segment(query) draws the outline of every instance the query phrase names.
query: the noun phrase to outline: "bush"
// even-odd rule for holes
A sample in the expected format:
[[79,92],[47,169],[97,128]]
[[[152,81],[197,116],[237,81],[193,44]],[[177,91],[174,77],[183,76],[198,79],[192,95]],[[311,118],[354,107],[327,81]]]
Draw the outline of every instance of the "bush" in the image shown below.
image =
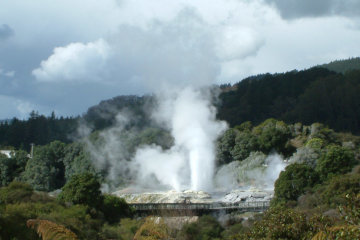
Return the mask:
[[142,225],[136,233],[134,237],[134,239],[139,240],[146,240],[165,239],[169,239],[169,231],[167,226],[166,226],[161,218],[149,217],[147,217]]
[[360,174],[345,174],[347,175],[342,175],[332,178],[325,182],[322,187],[317,191],[321,193],[319,197],[321,199],[323,204],[327,204],[334,207],[340,204],[344,204],[344,196],[348,194],[356,194],[360,193]]
[[331,145],[326,148],[326,153],[321,156],[318,161],[316,169],[319,173],[322,180],[324,180],[331,176],[338,174],[343,174],[350,171],[356,163],[355,157],[353,152],[346,148],[335,145]]
[[9,204],[14,203],[25,202],[30,201],[32,194],[33,196],[33,191],[32,187],[28,184],[20,182],[12,182],[6,187],[2,187],[0,190],[0,202],[4,204]]
[[284,122],[273,119],[268,119],[253,129],[253,133],[258,136],[258,143],[261,151],[265,153],[269,153],[270,151],[275,150],[280,153],[288,153],[287,145],[286,144],[291,136],[291,132],[288,126]]
[[249,131],[244,131],[239,133],[235,139],[235,145],[231,152],[232,157],[234,160],[241,161],[249,157],[250,153],[259,149],[258,141],[255,135],[254,135]]
[[111,195],[105,195],[104,198],[102,209],[103,212],[106,220],[110,223],[114,223],[119,222],[120,218],[128,217],[132,217],[133,212],[129,205],[128,205],[124,199]]
[[71,179],[66,183],[58,197],[59,200],[66,202],[70,202],[74,204],[81,204],[98,209],[102,205],[103,199],[100,189],[100,185],[99,181],[97,177],[91,173],[85,173],[81,174],[73,175]]
[[141,221],[137,221],[133,219],[125,218],[120,221],[120,224],[114,225],[112,225],[104,224],[100,234],[101,239],[115,239],[126,240],[130,240],[134,239],[134,236],[137,231],[140,227],[141,225]]
[[78,235],[80,239],[86,239],[90,240],[94,239],[98,239],[98,234],[100,231],[103,220],[93,218],[88,212],[88,207],[83,205],[74,205],[69,207],[65,207],[57,204],[56,208],[52,209],[50,212],[41,214],[40,217],[42,219],[46,219],[63,225]]
[[233,129],[228,129],[218,141],[217,146],[217,155],[216,157],[219,163],[221,164],[228,163],[232,161],[233,161],[233,156],[232,158],[231,152],[235,145],[235,141],[237,133],[237,131]]
[[271,240],[284,239],[294,240],[303,239],[310,239],[316,233],[326,228],[326,226],[331,226],[332,222],[329,218],[325,217],[321,217],[315,216],[309,219],[303,212],[298,211],[290,209],[280,208],[272,208],[267,211],[261,220],[256,222],[249,232],[242,234],[235,235],[230,239],[267,239]]
[[286,167],[284,171],[280,173],[279,178],[275,181],[274,198],[273,203],[279,203],[291,200],[296,201],[299,196],[304,193],[306,189],[311,187],[315,185],[319,180],[318,175],[312,168],[304,164],[295,163]]
[[220,238],[222,233],[223,229],[216,219],[213,217],[208,215],[204,215],[199,218],[197,222],[184,225],[178,235],[178,239],[191,240],[213,239]]

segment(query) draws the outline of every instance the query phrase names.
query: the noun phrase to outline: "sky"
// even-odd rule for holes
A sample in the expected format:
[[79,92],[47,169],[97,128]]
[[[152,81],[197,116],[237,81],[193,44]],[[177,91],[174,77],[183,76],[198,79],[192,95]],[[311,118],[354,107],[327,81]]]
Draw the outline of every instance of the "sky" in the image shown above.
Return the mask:
[[120,95],[136,94],[141,95],[156,92],[160,88],[176,86],[180,87],[189,85],[200,86],[227,83],[236,83],[249,76],[268,72],[272,73],[303,69],[334,60],[360,56],[360,0],[354,0],[170,0],[101,0],[0,0],[0,119],[16,117],[23,119],[28,117],[30,111],[35,110],[42,114],[50,114],[53,110],[57,115],[68,116],[75,116],[86,112],[87,108],[104,100]]

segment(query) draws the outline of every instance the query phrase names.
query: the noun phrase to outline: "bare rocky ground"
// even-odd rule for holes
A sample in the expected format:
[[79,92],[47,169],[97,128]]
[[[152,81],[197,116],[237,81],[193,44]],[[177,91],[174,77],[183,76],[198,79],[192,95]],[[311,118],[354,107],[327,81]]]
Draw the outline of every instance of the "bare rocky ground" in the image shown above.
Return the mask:
[[189,190],[177,192],[178,191],[152,191],[144,189],[140,189],[130,188],[123,189],[113,192],[113,194],[120,197],[125,199],[129,203],[182,203],[186,200],[192,203],[216,203],[214,202],[227,203],[249,202],[258,201],[266,201],[270,200],[273,196],[273,190],[260,189],[252,187],[245,188],[241,188],[226,192],[222,192],[216,191],[212,192],[196,191]]

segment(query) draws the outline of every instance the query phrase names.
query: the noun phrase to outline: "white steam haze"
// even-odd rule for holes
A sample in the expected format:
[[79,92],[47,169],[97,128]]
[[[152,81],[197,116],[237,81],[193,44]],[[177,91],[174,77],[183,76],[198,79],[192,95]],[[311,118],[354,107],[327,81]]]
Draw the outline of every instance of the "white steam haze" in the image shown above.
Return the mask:
[[[158,105],[149,111],[154,123],[169,131],[174,139],[174,145],[168,150],[155,145],[140,146],[133,155],[129,154],[121,136],[132,117],[125,113],[118,113],[118,123],[113,127],[102,132],[101,136],[104,142],[101,147],[89,145],[98,169],[105,169],[109,181],[116,183],[124,177],[130,177],[134,185],[146,188],[166,188],[180,191],[185,189],[210,191],[214,189],[215,159],[216,141],[226,129],[227,124],[216,119],[216,108],[212,105],[215,95],[211,87],[224,72],[220,63],[249,57],[255,55],[265,43],[257,31],[244,26],[240,28],[215,26],[207,23],[192,8],[184,8],[175,17],[168,21],[154,21],[143,27],[127,25],[121,25],[117,32],[107,37],[86,43],[73,43],[61,48],[56,48],[51,56],[32,72],[38,81],[43,82],[69,81],[74,82],[89,81],[113,85],[117,78],[128,79],[130,85],[155,94]],[[126,134],[138,134],[135,130]]]
[[[114,180],[119,176],[126,174],[131,175],[135,180],[137,186],[165,186],[172,189],[179,190],[189,189],[196,190],[212,190],[215,167],[215,154],[216,140],[225,130],[227,126],[225,122],[216,120],[216,109],[212,104],[215,93],[211,90],[220,71],[217,62],[220,57],[225,58],[229,53],[221,50],[221,46],[215,50],[213,38],[214,32],[191,10],[185,8],[178,16],[168,23],[154,22],[145,29],[127,26],[122,26],[118,34],[105,40],[99,40],[94,43],[82,44],[73,44],[62,48],[56,49],[51,57],[42,63],[40,68],[32,71],[39,81],[47,81],[61,79],[76,80],[67,76],[71,73],[78,76],[79,82],[88,68],[92,73],[94,81],[100,81],[111,82],[101,70],[105,65],[112,75],[118,73],[119,78],[125,76],[129,70],[137,73],[132,78],[132,82],[155,94],[158,104],[154,109],[150,109],[152,118],[156,125],[161,126],[170,132],[174,140],[174,144],[169,150],[164,150],[159,146],[141,146],[129,162],[120,134],[132,117],[122,113],[117,116],[119,120],[117,125],[100,133],[104,141],[104,147],[89,146],[98,167],[108,169],[107,174],[110,179]],[[68,68],[68,72],[58,71],[64,67],[58,63],[74,66]],[[247,48],[247,40],[236,48]],[[75,49],[78,54],[77,58],[73,58],[71,54]],[[246,55],[250,53],[239,50],[237,54]],[[133,69],[127,70],[130,63]],[[92,67],[98,63],[101,67]],[[104,76],[103,80],[96,76]],[[139,52],[145,53],[139,56]]]
[[228,164],[221,166],[216,173],[215,178],[215,188],[229,191],[230,190],[249,186],[263,189],[267,189],[272,190],[275,182],[279,176],[280,172],[284,170],[287,164],[284,160],[282,156],[276,153],[273,153],[267,156],[260,152],[252,152],[249,157],[241,161],[234,161]]
[[175,93],[163,95],[160,99],[160,106],[154,114],[157,121],[159,121],[168,126],[175,141],[173,146],[170,150],[164,151],[159,146],[147,146],[138,150],[135,157],[135,162],[139,171],[139,178],[145,179],[153,174],[162,184],[169,185],[176,190],[192,189],[193,190],[212,190],[213,175],[215,170],[215,153],[216,141],[226,128],[225,122],[216,120],[216,113],[215,108],[211,105],[208,94],[190,87],[187,87]]
[[[161,146],[153,145],[142,145],[136,151],[134,156],[130,156],[123,141],[121,134],[132,117],[125,113],[118,113],[117,118],[117,125],[101,132],[100,136],[104,141],[99,148],[87,140],[89,149],[95,162],[95,166],[99,169],[107,169],[107,178],[112,182],[118,182],[121,177],[131,177],[135,186],[144,188],[159,189],[165,188],[179,191],[188,189],[212,191],[215,168],[216,139],[226,130],[227,126],[225,122],[216,120],[216,109],[211,103],[212,95],[209,89],[197,89],[189,86],[184,88],[174,88],[168,92],[162,91],[157,93],[159,105],[152,111],[152,119],[158,124],[169,130],[174,139],[174,144],[170,149],[164,150]],[[137,130],[127,131],[127,134],[138,134]]]

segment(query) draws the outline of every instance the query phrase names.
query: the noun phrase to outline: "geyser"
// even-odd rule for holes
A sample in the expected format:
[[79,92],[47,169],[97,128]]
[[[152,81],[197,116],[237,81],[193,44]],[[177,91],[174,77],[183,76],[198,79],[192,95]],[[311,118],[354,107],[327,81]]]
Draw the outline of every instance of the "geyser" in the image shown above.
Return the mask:
[[175,141],[174,146],[167,150],[163,150],[157,146],[147,146],[143,147],[137,151],[133,162],[138,170],[137,175],[140,182],[147,182],[153,175],[161,184],[171,186],[172,189],[179,190],[189,189],[194,190],[211,190],[212,188],[215,165],[215,141],[226,128],[226,122],[216,120],[216,110],[212,105],[210,100],[211,96],[210,91],[198,90],[188,87],[170,94],[159,96],[159,106],[154,113],[154,119],[159,123],[168,127]]

